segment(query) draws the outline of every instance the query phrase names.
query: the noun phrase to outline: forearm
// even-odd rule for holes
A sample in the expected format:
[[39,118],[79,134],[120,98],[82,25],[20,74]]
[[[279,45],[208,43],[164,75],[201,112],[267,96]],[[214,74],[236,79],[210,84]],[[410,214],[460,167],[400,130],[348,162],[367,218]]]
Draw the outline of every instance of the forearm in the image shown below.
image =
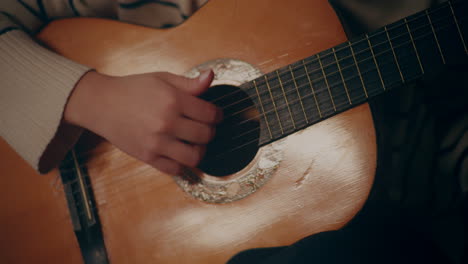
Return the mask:
[[[71,146],[55,146],[51,143],[53,138],[61,135],[60,128],[63,110],[69,95],[75,84],[88,69],[88,68],[66,59],[38,45],[23,32],[19,30],[12,30],[0,36],[0,78],[1,82],[0,97],[0,135],[27,161],[35,168],[43,172],[50,170],[50,165],[41,168],[39,161],[48,147],[53,149],[57,152],[64,152],[63,149]],[[71,133],[79,136],[79,131],[75,130]]]
[[68,125],[63,122],[63,112],[70,94],[78,81],[89,68],[69,60],[50,51],[36,43],[32,36],[54,18],[72,17],[81,15],[86,16],[112,17],[114,10],[112,6],[115,1],[109,0],[91,1],[92,5],[82,1],[54,0],[44,1],[33,1],[1,0],[0,6],[0,136],[6,140],[32,167],[44,173],[56,166],[80,135],[82,129]]

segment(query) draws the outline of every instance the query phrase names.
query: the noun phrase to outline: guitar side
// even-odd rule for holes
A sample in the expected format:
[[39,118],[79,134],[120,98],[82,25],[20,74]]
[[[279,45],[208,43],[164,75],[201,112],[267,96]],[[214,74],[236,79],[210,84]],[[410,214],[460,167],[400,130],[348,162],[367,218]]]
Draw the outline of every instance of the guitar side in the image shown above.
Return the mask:
[[[365,104],[308,128],[283,140],[283,160],[271,180],[254,194],[242,200],[226,204],[208,204],[195,199],[182,191],[173,179],[127,156],[107,143],[103,143],[95,149],[87,164],[103,228],[106,247],[112,263],[222,263],[238,252],[248,248],[287,245],[314,233],[340,228],[358,212],[366,200],[372,184],[376,166],[375,134],[369,106]],[[39,39],[58,53],[108,74],[119,75],[168,70],[175,73],[182,74],[207,61],[222,58],[235,58],[248,62],[265,73],[346,41],[341,25],[326,0],[296,0],[292,1],[270,0],[212,0],[184,24],[169,30],[158,30],[99,19],[74,19],[54,22],[39,35]],[[49,263],[70,262],[66,255],[79,263],[81,259],[68,215],[64,196],[59,184],[48,187],[58,179],[56,171],[44,177],[36,174],[2,142],[0,167],[10,176],[4,188],[11,190],[0,194],[1,208],[11,208],[7,202],[13,193],[18,197],[27,197],[19,210],[5,210],[1,215],[3,241],[13,241],[16,235],[27,228],[36,230],[21,238],[33,248],[35,244],[44,246],[37,237],[48,237],[50,245],[59,245],[56,257],[51,249],[43,259]],[[14,257],[24,250],[21,243],[1,243],[1,260],[10,263],[38,262]],[[37,219],[48,221],[49,217],[60,220],[60,233],[37,225]],[[37,187],[24,192],[21,185],[37,181]],[[30,255],[35,261],[38,250],[31,249],[22,255]],[[45,218],[43,208],[52,208]],[[15,224],[17,218],[23,219],[22,225]]]
[[18,156],[4,140],[0,138],[0,169],[2,173],[2,190],[0,194],[0,231],[1,235],[0,244],[0,263],[82,263],[81,253],[73,229],[62,184],[57,169],[46,175],[40,175]]

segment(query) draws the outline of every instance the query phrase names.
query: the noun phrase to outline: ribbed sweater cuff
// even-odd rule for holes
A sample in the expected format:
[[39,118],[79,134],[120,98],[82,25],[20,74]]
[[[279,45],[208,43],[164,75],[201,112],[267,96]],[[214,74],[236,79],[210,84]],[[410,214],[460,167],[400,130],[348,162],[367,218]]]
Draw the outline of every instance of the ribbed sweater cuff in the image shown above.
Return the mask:
[[35,42],[25,33],[19,30],[13,30],[0,36],[0,77],[1,81],[0,98],[0,135],[32,166],[41,173],[47,172],[58,165],[60,161],[77,140],[83,129],[66,124],[62,121],[63,112],[69,96],[75,85],[84,74],[90,69],[58,55],[42,47]]

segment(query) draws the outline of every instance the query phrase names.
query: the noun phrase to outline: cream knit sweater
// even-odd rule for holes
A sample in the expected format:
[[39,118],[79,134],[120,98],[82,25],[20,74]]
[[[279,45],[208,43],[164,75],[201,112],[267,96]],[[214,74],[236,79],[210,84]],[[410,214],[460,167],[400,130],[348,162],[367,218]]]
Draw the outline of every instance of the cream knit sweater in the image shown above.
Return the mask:
[[70,93],[81,76],[90,69],[51,52],[37,44],[31,37],[53,19],[81,16],[88,17],[100,17],[116,19],[130,23],[153,27],[169,27],[180,23],[208,0],[44,0],[0,0],[0,136],[4,139],[33,167],[43,173],[55,167],[79,137],[81,129],[67,125],[61,121],[64,108]]

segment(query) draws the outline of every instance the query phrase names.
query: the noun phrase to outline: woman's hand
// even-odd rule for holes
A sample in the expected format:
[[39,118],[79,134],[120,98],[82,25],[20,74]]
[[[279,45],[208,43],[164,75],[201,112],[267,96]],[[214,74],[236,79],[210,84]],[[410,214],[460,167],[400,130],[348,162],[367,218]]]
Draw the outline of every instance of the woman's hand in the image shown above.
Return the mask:
[[222,112],[216,106],[197,97],[202,93],[207,90],[213,78],[213,71],[203,72],[198,78],[190,79],[180,76],[163,72],[134,75],[123,77],[111,77],[92,71],[84,75],[75,88],[70,97],[64,112],[64,121],[83,127],[105,138],[123,151],[145,162],[161,171],[171,174],[179,174],[183,166],[194,167],[199,163],[204,154],[206,144],[214,137],[216,124],[221,120]]

